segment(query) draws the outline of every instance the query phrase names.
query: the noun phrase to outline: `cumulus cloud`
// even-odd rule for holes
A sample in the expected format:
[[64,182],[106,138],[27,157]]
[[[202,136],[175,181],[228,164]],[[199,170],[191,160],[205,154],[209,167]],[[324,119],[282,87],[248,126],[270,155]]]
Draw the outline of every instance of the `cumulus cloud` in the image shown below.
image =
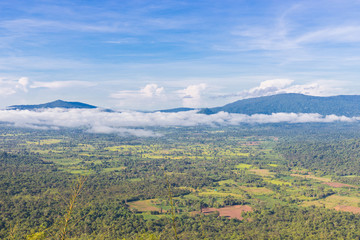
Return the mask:
[[16,86],[16,87],[21,89],[25,92],[29,91],[28,90],[28,86],[30,82],[28,78],[26,77],[21,77],[18,81],[17,85]]
[[260,85],[249,90],[245,90],[234,94],[221,95],[217,97],[235,97],[243,99],[244,98],[248,98],[266,96],[284,93],[298,93],[307,95],[320,96],[328,96],[342,91],[342,89],[337,86],[339,84],[335,81],[318,81],[306,84],[293,84],[295,80],[289,79],[270,79],[272,80],[267,80],[260,83]]
[[156,84],[147,84],[147,85],[139,90],[135,91],[131,91],[127,90],[119,91],[110,95],[113,98],[120,99],[139,98],[147,98],[160,97],[164,91],[164,87],[160,87]]
[[29,79],[25,77],[22,77],[18,79],[8,79],[0,78],[0,96],[5,97],[12,95],[18,92],[19,90],[23,92],[27,92],[28,91],[28,87],[30,83]]
[[241,99],[266,96],[284,93],[298,93],[316,96],[327,96],[336,94],[343,91],[339,86],[338,88],[339,82],[327,80],[313,82],[305,84],[295,84],[294,80],[285,78],[280,78],[278,79],[272,79],[261,82],[259,85],[250,89],[235,93],[227,94],[219,94],[215,95],[212,91],[212,87],[204,83],[189,85],[183,89],[170,91],[165,92],[164,88],[159,86],[156,84],[149,84],[138,90],[125,90],[116,92],[110,95],[113,98],[118,100],[117,106],[133,109],[155,109],[159,109],[164,106],[168,107],[171,103],[174,106],[179,106],[195,108],[209,106],[210,102],[213,106],[220,105],[213,102],[221,98],[229,98],[229,102]]
[[161,105],[165,102],[167,102],[168,96],[165,92],[164,87],[161,87],[156,84],[152,83],[153,84],[148,84],[142,88],[138,90],[126,90],[118,91],[109,95],[118,102],[115,104],[119,107],[123,107],[133,109],[151,109],[157,106]]
[[17,110],[0,110],[0,122],[17,127],[41,129],[80,128],[85,128],[88,132],[97,133],[106,133],[104,134],[114,133],[122,135],[132,135],[140,137],[160,136],[160,135],[144,128],[149,127],[193,126],[201,125],[214,126],[227,126],[238,125],[244,123],[257,123],[261,124],[268,123],[295,123],[318,122],[322,123],[337,122],[352,122],[359,121],[360,117],[350,117],[332,115],[324,116],[314,113],[310,114],[296,113],[274,113],[270,115],[260,114],[249,115],[221,112],[211,115],[198,114],[197,111],[191,111],[174,113],[152,112],[154,113],[131,112],[104,112],[97,109],[71,109],[69,110],[56,108],[58,109],[47,109],[39,111]]
[[163,87],[158,87],[158,85],[156,84],[149,84],[145,86],[145,87],[140,90],[140,94],[144,96],[149,97],[160,96],[164,89]]
[[262,96],[275,93],[281,90],[283,90],[294,82],[290,79],[272,79],[274,80],[269,80],[261,82],[259,86],[251,89],[246,92],[244,92],[251,96]]
[[159,86],[156,84],[148,84],[144,87],[139,90],[124,90],[113,93],[109,97],[120,100],[118,103],[118,106],[132,106],[132,109],[140,108],[141,109],[151,109],[155,107],[159,110],[159,106],[164,106],[168,107],[170,103],[177,106],[180,104],[185,107],[200,107],[203,102],[203,95],[204,97],[203,91],[207,89],[207,85],[203,83],[200,84],[190,85],[183,89],[179,90],[174,90],[165,92],[164,88]]
[[202,91],[206,89],[207,87],[207,85],[203,83],[195,85],[191,85],[186,88],[182,90],[179,90],[178,93],[182,100],[184,108],[185,107],[197,107],[201,106],[201,103]]

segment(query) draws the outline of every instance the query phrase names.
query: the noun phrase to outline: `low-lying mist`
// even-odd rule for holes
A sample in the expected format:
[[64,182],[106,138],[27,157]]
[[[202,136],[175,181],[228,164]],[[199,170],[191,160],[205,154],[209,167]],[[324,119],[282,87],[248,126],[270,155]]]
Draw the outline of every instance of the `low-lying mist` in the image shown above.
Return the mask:
[[22,110],[0,110],[0,121],[10,126],[38,129],[42,129],[79,128],[85,128],[88,132],[95,133],[106,133],[104,134],[114,133],[122,135],[132,135],[142,137],[160,136],[159,134],[152,131],[138,128],[151,127],[192,126],[204,125],[213,126],[232,126],[239,125],[244,123],[249,124],[255,123],[259,124],[274,123],[310,123],[355,122],[360,120],[360,117],[350,117],[331,115],[324,116],[316,113],[274,113],[270,115],[260,114],[249,115],[221,112],[212,115],[198,114],[197,111],[190,111],[173,113],[155,112],[150,113],[136,112],[106,112],[96,109],[64,109],[57,108],[53,109],[45,109],[36,111]]

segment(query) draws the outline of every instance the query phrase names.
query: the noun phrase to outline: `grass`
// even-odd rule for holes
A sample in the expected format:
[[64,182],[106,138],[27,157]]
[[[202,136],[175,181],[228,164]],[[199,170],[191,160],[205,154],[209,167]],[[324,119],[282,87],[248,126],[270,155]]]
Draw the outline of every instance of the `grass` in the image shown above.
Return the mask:
[[153,215],[148,212],[144,212],[140,214],[144,217],[145,220],[157,220],[161,218],[162,217],[164,216],[160,215]]
[[[189,194],[187,195],[182,196],[186,199],[197,200],[201,199],[199,197],[192,194]],[[179,198],[174,198],[177,199]]]
[[155,205],[151,202],[157,200],[155,199],[149,199],[147,200],[143,200],[139,201],[129,202],[128,204],[131,208],[135,208],[137,210],[141,212],[155,211],[159,211],[160,213],[160,209],[161,208],[154,206]]
[[269,195],[274,193],[273,191],[264,187],[252,187],[240,186],[239,188],[248,193],[254,195]]
[[252,167],[252,165],[243,163],[236,165],[235,167],[239,169],[248,169]]
[[213,191],[208,191],[206,192],[201,192],[200,191],[199,196],[207,196],[224,197],[229,196],[229,195],[234,197],[241,198],[243,197],[243,195],[232,193],[228,193]]
[[183,189],[188,190],[192,192],[193,192],[197,191],[193,188],[191,187],[187,187],[181,186],[183,187],[176,187],[179,189]]
[[83,160],[79,159],[68,158],[65,158],[61,159],[50,159],[50,160],[59,165],[66,166],[68,166],[80,163]]
[[28,141],[25,143],[32,145],[47,145],[56,144],[62,142],[62,140],[58,139],[44,139],[46,140],[34,141]]
[[253,173],[262,177],[272,177],[276,174],[274,173],[269,171],[269,169],[250,169],[249,171],[253,172]]
[[336,195],[332,195],[324,199],[313,201],[305,202],[301,205],[304,206],[324,206],[327,208],[334,208],[338,206],[347,206],[358,207],[359,202],[360,204],[360,199],[356,197],[352,197]]
[[313,175],[309,175],[295,174],[291,174],[291,176],[295,177],[299,177],[307,179],[311,179],[323,182],[331,182],[331,178],[325,177],[318,177]]
[[237,183],[232,179],[227,179],[229,180],[224,180],[217,182],[220,186],[224,186],[226,184],[233,185],[237,185]]
[[289,182],[282,181],[277,179],[264,179],[265,181],[271,183],[271,184],[280,185],[286,185],[290,186],[293,185]]
[[347,175],[342,177],[351,178],[360,177],[358,175]]
[[101,171],[103,172],[109,172],[118,171],[126,169],[126,167],[114,167],[110,168],[106,168]]
[[[167,159],[176,161],[183,159],[187,159],[191,162],[197,159],[205,160],[208,159],[222,158],[225,160],[234,160],[246,162],[245,158],[250,154],[258,154],[261,160],[271,168],[283,165],[284,161],[273,149],[275,142],[263,139],[256,136],[249,137],[232,137],[228,139],[237,143],[221,147],[213,144],[201,143],[196,143],[193,145],[186,145],[185,143],[173,144],[147,144],[130,145],[118,143],[118,146],[111,146],[112,142],[101,149],[93,141],[83,144],[79,144],[75,147],[56,147],[50,145],[59,143],[65,140],[55,139],[46,139],[38,141],[28,141],[26,147],[33,152],[37,152],[42,156],[44,160],[51,161],[58,165],[60,169],[71,173],[83,175],[88,174],[88,171],[77,164],[84,160],[88,164],[92,163],[97,164],[103,163],[100,157],[110,156],[107,161],[114,164],[115,167],[103,168],[101,171],[106,173],[123,170],[122,164],[123,158],[127,158],[131,161],[139,161],[152,162],[152,159]],[[238,198],[243,198],[246,192],[254,199],[265,200],[271,202],[278,202],[275,198],[276,193],[269,189],[262,187],[252,187],[240,186],[235,180],[229,179],[217,182],[219,185],[217,191],[204,188],[199,192],[192,188],[184,187],[179,187],[183,189],[189,189],[191,193],[182,197],[187,199],[200,200],[209,197],[223,198],[229,195]],[[275,178],[275,173],[267,169],[259,169],[254,165],[247,163],[240,163],[235,166],[234,172],[245,170],[261,177],[267,182],[272,184],[290,186],[295,177],[304,178],[315,181],[309,181],[308,183],[316,186],[323,182],[331,182],[331,176],[324,176],[318,177],[312,174],[307,175],[303,174],[309,171],[305,169],[295,168],[299,171],[293,171],[290,177]],[[320,206],[324,204],[328,206],[336,206],[342,203],[352,206],[357,206],[360,199],[355,197],[356,201],[351,197],[338,196],[341,198],[328,197],[326,199],[314,201],[314,198],[310,198],[299,196],[298,192],[308,188],[308,186],[295,186],[291,187],[281,188],[286,192],[287,196],[304,201],[308,204],[312,203]],[[158,219],[159,215],[151,215],[149,211],[160,211],[160,206],[156,205],[149,200],[132,202],[128,205],[142,212],[145,219]],[[170,213],[170,207],[162,205],[164,211],[169,210]],[[140,178],[127,179],[130,181],[140,181]],[[182,174],[175,172],[171,173],[167,173],[170,178],[172,174]],[[83,157],[76,158],[74,154],[80,155]],[[97,159],[93,162],[89,159]],[[30,196],[24,195],[23,197],[27,198]],[[229,168],[234,167],[230,165]]]

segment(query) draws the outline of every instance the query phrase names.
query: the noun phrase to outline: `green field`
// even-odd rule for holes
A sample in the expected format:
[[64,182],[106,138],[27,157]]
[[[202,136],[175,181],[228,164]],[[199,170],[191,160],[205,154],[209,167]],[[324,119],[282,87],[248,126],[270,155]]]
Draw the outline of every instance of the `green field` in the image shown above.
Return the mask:
[[[301,212],[314,207],[317,210],[309,211],[306,216],[314,220],[317,216],[312,214],[319,210],[324,217],[335,213],[339,218],[353,214],[357,220],[360,204],[359,183],[357,174],[347,174],[328,167],[328,162],[319,164],[316,160],[329,147],[319,150],[310,148],[321,152],[313,153],[302,149],[301,154],[308,154],[306,159],[293,149],[302,148],[304,143],[295,139],[292,144],[287,140],[289,136],[260,134],[256,128],[252,134],[242,135],[242,131],[231,128],[211,131],[200,131],[185,128],[163,130],[166,136],[159,138],[140,138],[103,135],[91,135],[66,132],[62,135],[58,133],[38,132],[36,136],[19,129],[17,133],[7,133],[5,128],[0,135],[3,154],[0,171],[2,184],[0,203],[4,210],[1,220],[4,227],[0,232],[0,238],[8,238],[17,232],[15,239],[32,239],[28,236],[56,234],[62,226],[61,217],[66,214],[67,205],[79,177],[86,177],[86,181],[81,191],[73,212],[73,223],[82,219],[78,224],[73,225],[72,236],[108,236],[103,239],[112,239],[112,236],[123,236],[132,240],[139,231],[139,226],[147,233],[153,233],[157,236],[165,235],[164,239],[171,238],[172,212],[181,236],[186,240],[188,235],[202,237],[197,233],[218,239],[231,239],[227,232],[236,233],[239,227],[246,229],[247,238],[262,238],[252,224],[255,218],[261,225],[263,219],[279,219],[279,222],[271,220],[272,227],[277,231],[268,229],[264,238],[275,238],[289,234],[287,229],[278,224],[286,217],[290,224],[303,224],[299,219],[292,219],[290,212]],[[221,213],[232,206],[236,209],[246,205],[250,211],[234,220],[223,217],[217,217],[216,211],[211,214],[202,214],[202,209],[220,209]],[[345,151],[347,145],[341,141],[338,152]],[[349,152],[347,156],[351,157],[357,153]],[[356,140],[348,140],[350,145]],[[118,234],[109,229],[117,229]],[[310,154],[315,155],[311,161]],[[202,233],[201,226],[206,230]]]

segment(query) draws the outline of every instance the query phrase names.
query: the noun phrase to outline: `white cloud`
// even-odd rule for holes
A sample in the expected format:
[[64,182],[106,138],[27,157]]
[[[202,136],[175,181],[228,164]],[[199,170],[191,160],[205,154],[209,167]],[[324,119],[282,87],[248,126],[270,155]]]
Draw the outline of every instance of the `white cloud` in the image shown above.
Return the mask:
[[30,82],[28,78],[26,77],[21,77],[18,81],[18,83],[16,87],[21,89],[26,92],[28,91],[28,86]]
[[259,86],[233,94],[225,95],[221,95],[217,97],[234,98],[241,99],[273,95],[277,94],[288,93],[296,93],[315,96],[329,96],[337,93],[342,92],[343,89],[339,87],[339,82],[330,80],[324,81],[318,81],[306,84],[300,85],[302,84],[294,85],[294,80],[288,79],[274,79],[261,82]]
[[332,95],[332,93],[337,92],[341,92],[341,90],[337,87],[333,86],[331,81],[327,82],[323,82],[319,81],[320,82],[315,82],[307,84],[301,85],[293,85],[283,89],[281,89],[276,93],[299,93],[307,95],[320,96],[325,96]]
[[164,92],[164,88],[162,87],[160,87],[156,84],[148,84],[144,87],[137,91],[131,91],[127,90],[119,91],[110,95],[113,98],[120,99],[139,98],[147,98],[160,97],[163,92]]
[[140,90],[140,94],[146,97],[156,97],[161,95],[164,89],[163,87],[158,87],[158,85],[156,84],[149,84]]
[[129,109],[154,110],[178,107],[180,106],[193,108],[218,106],[241,99],[258,97],[286,93],[297,93],[316,96],[327,96],[339,94],[346,92],[341,87],[345,83],[340,81],[330,80],[320,80],[304,84],[295,84],[294,80],[286,78],[280,78],[263,81],[259,85],[250,89],[235,93],[225,94],[221,94],[222,88],[215,85],[208,85],[203,83],[188,85],[182,89],[176,90],[180,88],[173,86],[169,87],[171,90],[166,91],[161,87],[156,84],[149,84],[138,90],[130,91],[128,90],[115,92],[109,96],[116,100],[116,104],[119,109]]
[[335,27],[322,29],[315,31],[307,33],[295,39],[294,42],[298,44],[314,43],[321,42],[341,42],[345,43],[354,42],[360,42],[360,27],[358,26],[337,26]]
[[293,80],[289,79],[275,79],[271,80],[268,80],[261,82],[259,86],[251,89],[248,92],[249,95],[257,96],[261,96],[275,93],[280,90],[283,89],[284,89],[293,83]]
[[15,94],[19,92],[23,92],[28,93],[29,89],[40,88],[57,89],[62,88],[87,87],[94,86],[97,84],[85,81],[59,81],[45,82],[35,81],[33,82],[29,80],[30,79],[26,77],[22,77],[18,79],[8,79],[0,78],[0,96],[4,97]]
[[121,38],[123,39],[119,39],[110,41],[106,41],[106,43],[113,44],[132,44],[139,43],[139,40],[135,38]]
[[189,85],[184,89],[165,92],[163,87],[160,87],[156,84],[148,84],[144,87],[139,90],[132,91],[126,90],[116,92],[110,95],[111,98],[118,99],[120,100],[118,106],[133,106],[132,110],[137,107],[144,109],[147,107],[152,108],[157,105],[158,110],[160,106],[166,105],[170,102],[174,104],[177,104],[181,102],[184,107],[197,107],[201,106],[202,102],[203,91],[207,89],[207,85],[203,83],[195,85]]
[[128,28],[111,23],[107,24],[92,24],[77,22],[65,22],[53,21],[38,19],[14,19],[16,20],[11,20],[0,22],[0,27],[9,31],[13,31],[25,33],[30,32],[42,31],[51,32],[55,32],[65,30],[87,32],[116,32],[128,30]]
[[167,97],[163,87],[160,87],[156,84],[148,84],[139,90],[133,90],[135,91],[128,90],[124,90],[120,91],[110,94],[110,98],[116,99],[116,105],[121,108],[126,107],[124,108],[139,109],[151,109],[158,105],[160,105],[164,102],[167,102]]
[[96,133],[111,134],[116,133],[122,135],[131,135],[139,137],[156,137],[161,136],[161,135],[148,130],[138,129],[120,128],[105,126],[93,126],[87,131],[91,133]]
[[91,82],[83,81],[58,81],[46,82],[34,81],[30,86],[30,88],[43,88],[56,89],[60,88],[79,87],[88,87],[95,86],[96,84]]
[[191,85],[184,89],[178,91],[179,96],[182,98],[183,106],[186,107],[200,107],[202,103],[201,99],[202,95],[202,91],[206,89],[207,87],[207,85],[203,83],[195,85]]
[[[360,43],[360,28],[357,20],[347,21],[343,21],[347,18],[341,15],[332,14],[326,21],[320,20],[323,15],[317,15],[315,16],[311,13],[312,24],[306,24],[304,17],[318,7],[319,12],[324,12],[326,8],[336,8],[333,3],[324,8],[324,4],[319,4],[318,0],[316,5],[305,3],[297,3],[291,6],[275,15],[271,20],[257,24],[245,24],[237,26],[229,33],[235,37],[232,44],[217,46],[216,49],[227,51],[239,51],[256,50],[285,51],[299,49],[306,49],[308,45],[322,43],[332,43],[343,44],[344,47],[348,48],[347,43]],[[346,9],[351,12],[357,8],[352,9]],[[328,47],[322,45],[319,49]],[[342,4],[339,9],[346,4]],[[302,16],[301,19],[297,17]],[[341,19],[337,18],[341,16]]]
[[16,91],[12,88],[1,86],[0,87],[0,97],[5,97],[16,93]]
[[8,79],[0,78],[0,97],[8,97],[6,96],[12,95],[18,92],[18,90],[19,90],[23,92],[27,92],[28,90],[28,86],[30,83],[29,79],[25,77],[22,77],[18,79]]
[[41,129],[80,128],[86,128],[88,132],[99,133],[114,133],[124,135],[132,135],[142,137],[158,136],[160,135],[144,128],[149,127],[191,126],[204,125],[212,126],[219,125],[223,126],[238,125],[244,123],[278,123],[282,122],[287,123],[295,123],[318,122],[326,123],[331,122],[349,122],[360,121],[360,117],[350,117],[330,115],[324,116],[314,113],[310,114],[298,113],[274,113],[270,115],[259,114],[249,115],[220,112],[212,115],[207,115],[199,114],[195,111],[172,113],[152,112],[154,113],[130,112],[103,112],[97,109],[72,109],[68,110],[62,109],[49,109],[40,111],[16,110],[0,110],[0,122],[4,122],[13,126],[19,127]]

